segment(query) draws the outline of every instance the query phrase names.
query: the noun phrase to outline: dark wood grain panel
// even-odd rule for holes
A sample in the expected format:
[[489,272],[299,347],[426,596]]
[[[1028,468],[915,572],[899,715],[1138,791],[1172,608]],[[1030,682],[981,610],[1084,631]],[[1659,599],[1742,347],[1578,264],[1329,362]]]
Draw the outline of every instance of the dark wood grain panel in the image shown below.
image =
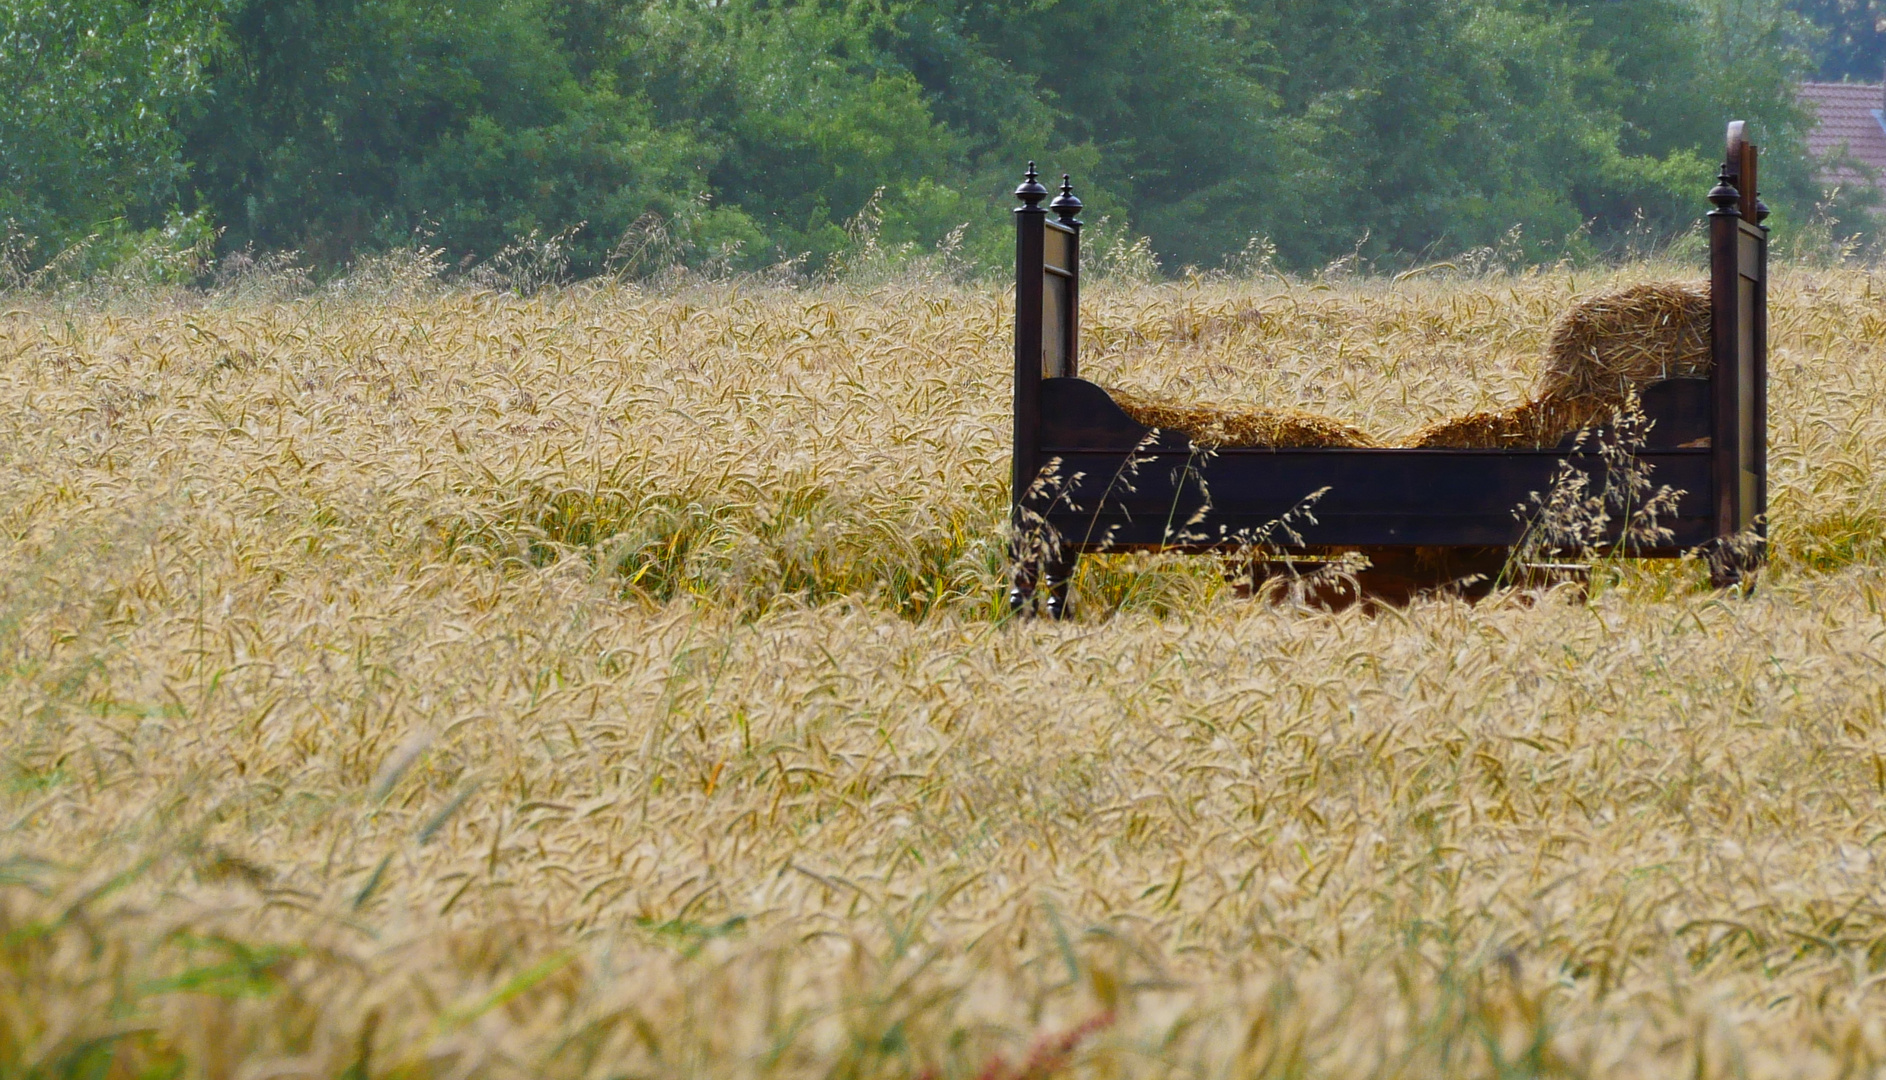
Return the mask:
[[[1157,450],[1131,456],[1115,451],[1059,451],[1057,475],[1035,507],[1067,542],[1082,550],[1128,547],[1207,548],[1256,538],[1281,547],[1352,546],[1508,546],[1521,541],[1528,524],[1522,509],[1549,490],[1563,460],[1602,485],[1604,464],[1595,454],[1567,458],[1554,451],[1305,449],[1227,449],[1208,456]],[[1682,492],[1676,517],[1662,522],[1677,533],[1666,547],[1690,547],[1712,536],[1710,455],[1707,450],[1656,450],[1638,455],[1654,482]],[[1293,543],[1274,524],[1297,513],[1290,526],[1301,539]]]

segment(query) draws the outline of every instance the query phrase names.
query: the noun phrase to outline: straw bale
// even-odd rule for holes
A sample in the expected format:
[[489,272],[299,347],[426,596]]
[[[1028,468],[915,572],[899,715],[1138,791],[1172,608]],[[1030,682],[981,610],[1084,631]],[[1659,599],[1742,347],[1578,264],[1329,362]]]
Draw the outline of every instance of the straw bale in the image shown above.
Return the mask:
[[1711,315],[1709,294],[1705,290],[1677,284],[1644,284],[1584,300],[1565,312],[1548,337],[1546,362],[1538,383],[1537,400],[1586,401],[1611,406],[1622,405],[1631,392],[1663,378],[1708,376],[1711,363]]
[[1258,406],[1226,406],[1204,403],[1166,401],[1132,390],[1107,386],[1107,392],[1132,419],[1145,426],[1180,432],[1200,446],[1282,448],[1372,447],[1380,444],[1355,426],[1324,416],[1295,409]]
[[1708,292],[1691,286],[1652,283],[1592,297],[1573,306],[1554,326],[1547,341],[1547,355],[1531,401],[1507,410],[1478,412],[1430,424],[1414,433],[1412,446],[1439,448],[1552,448],[1571,432],[1603,422],[1648,383],[1671,377],[1706,377],[1710,371],[1711,317]]

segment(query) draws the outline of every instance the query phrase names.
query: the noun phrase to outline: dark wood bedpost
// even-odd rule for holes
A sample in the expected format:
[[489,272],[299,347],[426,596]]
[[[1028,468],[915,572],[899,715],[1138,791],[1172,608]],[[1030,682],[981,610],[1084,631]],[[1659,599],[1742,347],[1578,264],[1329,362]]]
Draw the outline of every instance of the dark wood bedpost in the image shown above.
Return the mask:
[[1010,610],[1021,610],[1033,602],[1041,575],[1044,546],[1051,538],[1040,535],[1046,523],[1026,521],[1024,505],[1039,472],[1038,448],[1040,385],[1042,365],[1043,268],[1046,210],[1040,205],[1050,192],[1039,183],[1035,162],[1030,162],[1023,182],[1013,194],[1023,204],[1013,211],[1016,228],[1015,329],[1013,384],[1013,438],[1011,492],[1011,586],[1009,598]]
[[[1061,260],[1044,259],[1044,273],[1061,279],[1065,283],[1058,311],[1061,320],[1059,376],[1078,377],[1078,345],[1080,298],[1081,222],[1078,217],[1084,205],[1074,193],[1069,175],[1064,173],[1060,193],[1048,206],[1058,216],[1054,225],[1067,236]],[[1044,277],[1044,288],[1048,287],[1048,279]]]
[[1726,159],[1709,199],[1715,206],[1710,212],[1712,343],[1712,482],[1716,540],[1711,559],[1712,582],[1721,588],[1739,583],[1753,573],[1764,557],[1766,492],[1766,227],[1759,222],[1767,215],[1758,198],[1757,149],[1746,140],[1743,122],[1729,125]]
[[1042,366],[1042,327],[1044,235],[1047,212],[1040,204],[1050,192],[1039,183],[1035,163],[1031,161],[1023,183],[1015,190],[1015,197],[1024,204],[1013,211],[1016,230],[1015,332],[1013,401],[1014,411],[1014,448],[1011,505],[1018,515],[1027,491],[1036,478],[1039,417],[1039,388]]
[[1081,201],[1074,195],[1070,179],[1065,174],[1059,196],[1045,209],[1040,204],[1047,195],[1032,161],[1023,183],[1014,193],[1023,205],[1014,210],[1016,225],[1014,436],[1011,485],[1012,576],[1009,600],[1011,610],[1028,609],[1040,593],[1043,610],[1052,617],[1064,617],[1069,582],[1079,554],[1063,546],[1061,538],[1040,514],[1046,507],[1028,507],[1028,497],[1046,464],[1040,452],[1042,379],[1077,376],[1079,242]]
[[1755,475],[1755,495],[1753,507],[1753,528],[1761,540],[1761,550],[1757,552],[1757,559],[1765,559],[1768,528],[1767,405],[1768,371],[1767,239],[1768,229],[1765,222],[1771,211],[1761,199],[1756,168],[1757,148],[1750,143],[1744,163],[1745,190],[1752,204],[1758,274],[1754,315],[1752,373],[1753,388],[1752,464]]

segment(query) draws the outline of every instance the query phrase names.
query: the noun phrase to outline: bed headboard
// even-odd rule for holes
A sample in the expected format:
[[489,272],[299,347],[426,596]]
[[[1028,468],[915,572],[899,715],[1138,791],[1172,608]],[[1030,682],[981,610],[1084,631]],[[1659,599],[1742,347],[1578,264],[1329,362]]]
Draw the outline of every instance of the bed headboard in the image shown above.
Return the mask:
[[1747,139],[1743,121],[1728,125],[1725,158],[1718,180],[1708,197],[1714,208],[1709,213],[1712,335],[1712,472],[1717,536],[1730,537],[1749,532],[1766,537],[1767,229],[1762,223],[1769,211],[1758,196],[1758,147]]

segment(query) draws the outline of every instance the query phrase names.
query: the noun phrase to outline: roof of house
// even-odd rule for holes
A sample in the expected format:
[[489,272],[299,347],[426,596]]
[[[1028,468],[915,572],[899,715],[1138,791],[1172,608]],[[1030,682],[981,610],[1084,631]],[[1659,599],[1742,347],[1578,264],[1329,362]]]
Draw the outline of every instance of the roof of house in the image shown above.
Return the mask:
[[[1815,127],[1807,134],[1807,146],[1813,157],[1822,161],[1838,157],[1843,151],[1855,160],[1882,173],[1881,186],[1886,189],[1886,114],[1886,88],[1880,84],[1808,82],[1801,84],[1799,92],[1803,101],[1813,107],[1817,117]],[[1858,179],[1860,175],[1850,168],[1822,167],[1822,179],[1835,182]]]

